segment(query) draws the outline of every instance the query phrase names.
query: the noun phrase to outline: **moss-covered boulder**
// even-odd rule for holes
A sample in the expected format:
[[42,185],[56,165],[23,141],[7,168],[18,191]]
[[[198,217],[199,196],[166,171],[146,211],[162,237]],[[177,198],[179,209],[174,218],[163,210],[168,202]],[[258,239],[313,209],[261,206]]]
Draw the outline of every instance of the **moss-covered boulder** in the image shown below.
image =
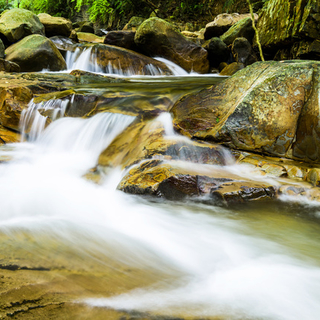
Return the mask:
[[12,45],[6,49],[6,59],[13,62],[17,63],[20,67],[21,71],[25,72],[36,71],[40,71],[44,69],[48,69],[54,71],[58,71],[66,69],[66,64],[64,59],[61,54],[52,41],[45,37],[40,35],[31,35],[26,37],[17,43]]
[[172,71],[163,63],[142,54],[137,53],[133,51],[118,47],[109,45],[99,44],[92,47],[92,53],[96,60],[93,63],[98,65],[103,71],[108,73],[112,73],[116,71],[123,74],[132,75],[130,74],[151,75],[158,75],[162,74],[167,75],[172,75]]
[[185,135],[202,140],[221,142],[235,149],[246,150],[273,155],[319,162],[320,158],[319,138],[320,134],[319,117],[319,74],[320,62],[292,61],[286,63],[274,62],[256,63],[238,72],[232,77],[214,87],[184,97],[177,102],[171,111],[174,115],[174,122],[175,128]]
[[[225,13],[217,15],[214,20],[206,25],[204,32],[204,36],[205,40],[211,39],[213,37],[217,37],[221,36],[232,26],[244,19],[246,19],[246,23],[248,23],[248,18],[251,19],[251,15],[249,14],[245,14],[231,13],[233,14],[226,13]],[[254,14],[255,22],[258,18],[258,14]],[[234,31],[233,29],[232,34]]]
[[232,26],[220,37],[223,42],[227,45],[231,45],[236,38],[243,37],[247,39],[251,44],[254,36],[254,30],[252,26],[252,21],[251,17],[247,17],[237,22]]
[[159,18],[150,18],[143,22],[137,30],[135,37],[135,42],[141,51],[150,56],[158,56],[163,57],[177,64],[187,71],[192,71],[200,73],[207,73],[209,70],[209,62],[207,58],[207,51],[193,42],[188,40],[171,24]]
[[72,23],[70,20],[60,17],[54,17],[46,13],[40,13],[38,16],[41,23],[44,25],[45,29],[45,33],[47,37],[58,36],[58,35],[63,36],[69,37],[71,33],[72,29]]
[[0,35],[1,39],[8,43],[13,43],[29,35],[33,34],[37,34],[44,35],[44,26],[40,21],[37,15],[33,14],[31,11],[23,9],[16,8],[3,12],[0,17]]
[[227,45],[219,38],[218,37],[214,37],[209,40],[206,41],[203,45],[203,46],[208,52],[208,57],[210,64],[210,66],[214,67],[218,67],[221,62],[226,62],[231,58],[231,54],[229,49]]
[[276,52],[279,47],[291,45],[295,42],[304,39],[320,39],[320,18],[319,4],[318,0],[297,1],[283,0],[272,0],[267,2],[260,15],[257,25],[260,41],[265,50],[272,52]]

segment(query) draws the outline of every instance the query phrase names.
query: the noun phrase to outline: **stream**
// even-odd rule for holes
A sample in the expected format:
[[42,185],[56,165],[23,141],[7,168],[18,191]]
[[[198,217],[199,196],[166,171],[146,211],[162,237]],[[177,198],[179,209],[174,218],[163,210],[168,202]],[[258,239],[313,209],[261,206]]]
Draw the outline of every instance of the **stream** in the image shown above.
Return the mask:
[[[82,319],[206,319],[318,320],[320,312],[320,206],[308,201],[298,205],[289,199],[263,206],[255,205],[224,207],[195,203],[191,201],[169,202],[126,194],[115,189],[125,173],[117,168],[108,173],[103,183],[97,185],[83,176],[95,166],[100,153],[136,118],[131,115],[104,112],[87,119],[59,117],[46,128],[39,118],[33,120],[36,125],[26,140],[18,144],[8,144],[0,148],[0,226],[0,317],[31,319]],[[177,75],[170,77],[131,77],[130,84],[118,84],[100,88],[78,87],[79,92],[98,91],[104,94],[120,91],[138,93],[139,99],[150,99],[160,94],[176,100],[184,93],[206,87],[216,81],[213,76]],[[238,165],[230,163],[230,170],[240,171]],[[251,174],[247,167],[244,174]]]

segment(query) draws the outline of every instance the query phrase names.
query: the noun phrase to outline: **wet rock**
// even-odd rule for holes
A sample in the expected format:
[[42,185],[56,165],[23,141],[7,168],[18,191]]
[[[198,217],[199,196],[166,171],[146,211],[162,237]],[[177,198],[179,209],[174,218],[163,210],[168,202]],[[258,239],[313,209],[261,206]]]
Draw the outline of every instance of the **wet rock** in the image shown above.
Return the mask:
[[[152,158],[171,159],[175,160],[180,159],[195,163],[218,164],[226,164],[226,158],[225,149],[221,146],[192,141],[187,142],[177,136],[176,138],[172,137],[164,137],[164,128],[162,122],[154,121],[135,122],[122,132],[100,155],[98,162],[99,166],[110,167],[120,166],[123,168],[129,167],[143,160]],[[130,142],[135,140],[135,145]]]
[[243,69],[246,66],[242,63],[238,62],[234,62],[228,65],[227,65],[221,70],[220,75],[228,76],[232,76],[233,75],[237,72]]
[[201,47],[192,42],[187,40],[176,28],[169,23],[159,18],[150,18],[142,23],[138,29],[135,36],[135,42],[141,51],[150,56],[158,56],[163,57],[172,61],[180,66],[188,72],[193,71],[200,73],[207,73],[209,69],[209,62],[207,58],[207,51]]
[[280,46],[284,46],[292,44],[294,42],[306,39],[320,39],[319,14],[319,5],[317,0],[310,0],[303,2],[294,2],[287,0],[273,0],[268,2],[261,12],[257,27],[261,44],[266,51],[276,52]]
[[73,27],[76,28],[76,32],[87,33],[94,33],[94,30],[93,23],[88,21],[81,21],[73,24]]
[[244,64],[246,66],[252,64],[258,60],[249,42],[246,38],[236,38],[232,44],[232,48],[231,49],[234,59],[236,62]]
[[310,170],[307,175],[306,180],[312,184],[314,186],[320,187],[320,169],[316,168],[314,168]]
[[38,14],[40,21],[44,26],[45,28],[45,33],[47,37],[58,36],[58,35],[63,36],[69,37],[71,33],[72,29],[72,23],[70,20],[60,17],[54,17],[46,13],[42,13]]
[[100,68],[104,70],[112,68],[112,70],[118,70],[119,73],[123,72],[125,74],[134,74],[149,75],[160,74],[171,75],[172,73],[170,69],[163,63],[161,62],[141,54],[133,52],[133,51],[118,47],[106,45],[95,45],[93,48],[93,52],[96,56],[96,62]]
[[67,37],[59,36],[56,36],[49,38],[60,51],[75,51],[76,47],[76,42],[71,39]]
[[284,156],[290,158],[308,158],[318,162],[319,156],[318,143],[318,127],[317,122],[319,111],[319,89],[318,80],[319,64],[312,62],[300,62],[283,63],[275,62],[256,63],[240,71],[230,78],[210,89],[205,89],[198,93],[181,98],[171,110],[174,116],[174,125],[177,130],[190,137],[208,141],[221,142],[232,148],[258,152],[276,156]]
[[[21,141],[21,137],[20,134],[15,131],[11,130],[8,129],[0,125],[0,144],[14,143],[19,142]],[[2,157],[1,159],[0,157],[0,162],[3,161]]]
[[4,12],[0,17],[0,34],[2,34],[1,38],[7,43],[13,43],[29,35],[33,34],[37,34],[44,35],[44,26],[40,21],[37,15],[33,14],[31,11],[23,9],[16,8]]
[[219,38],[218,37],[214,37],[204,43],[203,46],[208,52],[208,57],[210,64],[210,66],[214,67],[218,67],[221,62],[227,62],[230,58],[230,51],[226,44]]
[[134,16],[132,17],[131,17],[128,23],[124,26],[123,30],[125,31],[129,30],[134,31],[138,30],[137,29],[146,19],[142,17]]
[[0,71],[9,72],[20,72],[20,66],[17,64],[13,62],[7,60],[1,59],[0,60]]
[[[251,14],[242,14],[234,13],[230,14],[226,13],[224,13],[217,16],[216,17],[213,21],[207,24],[204,32],[204,36],[205,40],[207,40],[213,37],[218,37],[222,35],[232,26],[236,23],[244,19],[251,18]],[[255,19],[258,19],[258,15],[256,13],[255,15]]]
[[40,35],[31,35],[26,37],[17,43],[12,45],[6,49],[6,59],[13,62],[18,64],[22,72],[39,71],[44,69],[48,69],[54,71],[58,71],[66,69],[66,64],[64,59],[61,54],[52,41],[45,37]]
[[274,199],[276,196],[277,187],[262,181],[254,181],[235,175],[220,167],[205,167],[198,165],[191,168],[184,163],[173,161],[167,162],[163,162],[159,160],[152,160],[143,162],[138,166],[130,170],[128,174],[123,178],[118,186],[119,189],[127,193],[158,196],[171,200],[182,200],[188,197],[192,197],[194,201],[200,201],[211,202],[215,204],[222,204],[243,203],[253,201],[264,201]]
[[111,31],[105,36],[104,40],[104,44],[110,45],[114,45],[120,47],[135,51],[138,51],[138,48],[135,43],[134,39],[135,35],[135,31]]
[[104,41],[104,37],[100,37],[92,33],[78,32],[77,33],[77,37],[79,42],[99,43],[103,43]]
[[0,124],[5,127],[19,132],[19,124],[22,110],[26,109],[29,103],[33,96],[32,91],[25,87],[13,87],[9,89],[2,89],[0,93]]
[[290,53],[290,57],[294,59],[318,60],[320,60],[320,40],[308,41],[303,40],[305,41],[295,42],[291,48]]
[[226,45],[231,45],[237,37],[238,38],[243,37],[247,39],[251,44],[254,36],[254,30],[252,26],[252,21],[251,17],[247,17],[237,22],[226,31],[220,38]]
[[5,57],[5,47],[1,39],[0,40],[0,57],[1,59]]

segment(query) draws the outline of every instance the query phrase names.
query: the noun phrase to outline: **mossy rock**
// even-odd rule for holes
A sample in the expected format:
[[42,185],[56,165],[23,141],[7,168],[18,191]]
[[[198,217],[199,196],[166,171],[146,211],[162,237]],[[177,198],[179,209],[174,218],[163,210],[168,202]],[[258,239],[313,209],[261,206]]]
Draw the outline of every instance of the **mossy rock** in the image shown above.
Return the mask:
[[187,136],[198,139],[222,143],[234,149],[253,151],[258,153],[316,162],[320,162],[320,154],[319,97],[320,86],[319,81],[320,63],[313,61],[290,61],[285,63],[277,62],[258,62],[239,71],[233,76],[211,88],[205,89],[198,93],[188,95],[180,99],[171,110],[174,116],[174,124],[176,129]]
[[135,43],[141,51],[150,56],[158,56],[163,57],[177,64],[187,71],[192,71],[200,73],[207,73],[209,69],[209,62],[207,56],[207,51],[193,42],[188,40],[171,24],[159,18],[149,18],[140,25],[135,34]]
[[58,35],[63,36],[69,37],[71,33],[72,29],[72,23],[70,20],[60,17],[54,17],[46,13],[40,13],[38,16],[40,20],[40,22],[44,25],[45,29],[45,33],[47,37],[58,36]]
[[13,43],[29,35],[34,34],[38,34],[43,35],[45,34],[43,25],[40,21],[37,15],[33,14],[31,11],[18,8],[17,8],[6,11],[3,12],[0,17],[0,34],[2,34],[2,40],[8,43]]
[[39,71],[44,69],[48,69],[54,71],[58,71],[66,69],[66,65],[65,61],[63,57],[52,41],[45,37],[40,35],[31,35],[26,37],[17,43],[12,45],[6,49],[6,59],[13,62],[17,63],[20,67],[22,72]]

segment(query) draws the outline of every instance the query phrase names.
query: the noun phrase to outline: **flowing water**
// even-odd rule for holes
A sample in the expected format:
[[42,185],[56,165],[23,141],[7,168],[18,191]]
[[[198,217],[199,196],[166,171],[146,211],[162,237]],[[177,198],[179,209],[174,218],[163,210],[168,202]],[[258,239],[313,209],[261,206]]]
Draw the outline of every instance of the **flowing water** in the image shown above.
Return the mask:
[[[38,105],[32,104],[22,119],[25,128],[30,128],[28,142],[3,146],[0,151],[0,158],[11,159],[0,164],[0,282],[4,285],[0,290],[0,316],[30,319],[79,319],[212,319],[318,320],[320,312],[320,227],[317,205],[306,203],[298,207],[290,201],[259,207],[224,208],[189,202],[164,202],[127,195],[115,189],[124,173],[115,168],[100,185],[83,178],[89,169],[95,166],[100,153],[112,140],[134,120],[134,116],[111,113],[100,113],[89,119],[62,118],[65,106],[62,101],[55,101],[55,120],[44,129],[46,118],[37,113]],[[132,86],[159,88],[157,78],[151,85],[149,80],[135,79]],[[168,135],[174,136],[167,113],[156,120],[163,122]],[[47,110],[53,107],[52,102],[40,107]],[[181,80],[179,88],[188,86]],[[230,165],[230,170],[238,170],[235,165]],[[33,305],[41,300],[41,307]]]

